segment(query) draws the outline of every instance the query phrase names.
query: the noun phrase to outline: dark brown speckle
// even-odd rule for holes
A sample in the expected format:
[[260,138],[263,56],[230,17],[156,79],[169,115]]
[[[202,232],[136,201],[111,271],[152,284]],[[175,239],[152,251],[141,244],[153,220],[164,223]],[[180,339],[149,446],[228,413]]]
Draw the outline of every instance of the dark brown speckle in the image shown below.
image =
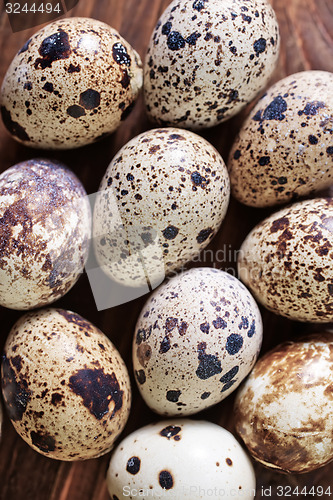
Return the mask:
[[123,392],[120,388],[115,373],[107,374],[106,375],[102,369],[91,369],[85,368],[78,371],[69,378],[69,388],[76,394],[82,397],[84,406],[89,409],[90,413],[100,420],[109,412],[109,405],[112,400],[114,403],[114,407],[111,415],[111,419],[122,407],[123,401]]
[[45,453],[51,452],[55,450],[56,448],[56,443],[55,439],[51,435],[44,431],[31,431],[30,435],[32,443],[35,446],[40,450]]
[[39,49],[39,53],[42,57],[35,60],[35,69],[41,69],[50,68],[53,62],[59,60],[69,58],[71,51],[68,34],[60,28],[57,32],[44,39]]
[[162,488],[166,490],[168,490],[172,488],[174,484],[172,474],[168,471],[166,470],[164,470],[159,473],[159,483]]

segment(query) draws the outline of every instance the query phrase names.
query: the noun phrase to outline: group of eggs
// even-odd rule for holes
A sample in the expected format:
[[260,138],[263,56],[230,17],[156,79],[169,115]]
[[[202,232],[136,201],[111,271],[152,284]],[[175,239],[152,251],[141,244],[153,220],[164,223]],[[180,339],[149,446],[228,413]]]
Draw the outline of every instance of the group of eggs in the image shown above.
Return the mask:
[[[258,208],[293,201],[333,183],[333,74],[321,71],[307,71],[290,76],[270,87],[250,112],[231,149],[228,168],[215,148],[200,136],[183,128],[202,129],[220,123],[237,113],[265,87],[275,67],[279,52],[279,33],[274,11],[265,0],[173,0],[159,19],[149,44],[143,70],[138,54],[114,29],[93,19],[70,18],[51,23],[28,40],[11,63],[1,87],[1,110],[4,123],[15,139],[28,146],[48,149],[75,148],[91,143],[113,132],[129,113],[143,85],[147,114],[161,126],[132,139],[115,156],[102,179],[92,216],[84,188],[76,176],[62,164],[38,158],[17,164],[0,174],[0,305],[13,309],[26,310],[47,306],[64,295],[76,282],[86,262],[91,238],[99,265],[112,279],[131,288],[157,282],[192,260],[215,236],[227,212],[230,187],[238,201]],[[265,465],[291,472],[308,472],[332,460],[333,336],[323,330],[309,338],[282,344],[257,361],[262,341],[261,315],[254,298],[240,280],[218,269],[197,268],[177,275],[165,282],[149,297],[137,321],[133,343],[133,365],[136,382],[145,402],[157,413],[174,418],[139,429],[120,443],[112,456],[107,479],[112,500],[123,498],[125,487],[172,490],[175,498],[200,498],[186,485],[217,486],[252,499],[256,481],[250,460],[232,434],[214,424],[177,418],[194,414],[225,399],[251,373],[235,397],[235,428],[252,455]],[[49,307],[27,313],[13,326],[5,346],[2,367],[2,389],[7,412],[17,432],[36,450],[50,458],[74,460],[97,457],[110,451],[128,419],[132,391],[126,366],[111,341],[91,323],[74,312]],[[241,247],[238,263],[239,277],[260,303],[279,315],[298,320],[324,324],[333,320],[333,199],[319,198],[294,203],[271,215],[251,231]],[[140,264],[144,253],[146,268]]]

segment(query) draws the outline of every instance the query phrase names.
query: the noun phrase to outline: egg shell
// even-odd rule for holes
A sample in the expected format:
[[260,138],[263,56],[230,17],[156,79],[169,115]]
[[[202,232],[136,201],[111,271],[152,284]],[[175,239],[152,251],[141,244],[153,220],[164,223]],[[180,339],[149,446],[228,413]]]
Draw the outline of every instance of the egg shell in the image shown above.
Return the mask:
[[250,112],[234,143],[229,156],[228,167],[233,195],[244,204],[257,207],[262,207],[286,202],[330,186],[333,182],[333,140],[332,136],[333,116],[333,73],[322,71],[303,71],[289,76],[273,85]]
[[66,167],[58,162],[41,159],[32,159],[17,164],[0,174],[0,305],[10,308],[23,310],[42,306],[51,303],[60,298],[75,284],[83,270],[88,253],[91,230],[91,214],[86,192],[78,178]]
[[262,323],[260,313],[252,296],[239,280],[223,271],[211,268],[195,268],[171,279],[156,290],[148,300],[142,310],[137,322],[133,342],[133,366],[138,387],[147,405],[158,413],[169,416],[194,414],[223,400],[237,387],[253,367],[260,351],[262,339]]
[[[141,286],[147,282],[148,275],[150,283],[159,284],[163,278],[181,267],[196,256],[212,239],[217,232],[225,216],[228,207],[230,190],[227,170],[222,158],[213,146],[198,135],[188,131],[175,128],[152,129],[136,137],[127,143],[114,158],[106,171],[101,183],[95,207],[93,231],[95,248],[97,259],[104,271],[117,281],[129,286]],[[142,255],[144,259],[145,273],[142,269]]]
[[150,40],[144,64],[144,94],[147,111],[150,118],[161,125],[172,125],[195,129],[200,129],[216,125],[235,115],[265,87],[278,61],[279,49],[279,30],[275,14],[271,6],[267,2],[252,0],[173,0],[160,17]]
[[5,406],[14,427],[21,437],[36,451],[51,458],[68,461],[81,460],[97,457],[110,451],[114,442],[124,427],[130,411],[131,388],[126,367],[119,353],[111,342],[99,329],[76,313],[60,309],[46,309],[24,315],[13,327],[5,344],[2,368],[2,388]]
[[243,440],[253,457],[268,467],[279,469],[291,473],[310,472],[333,460],[333,444],[332,440],[333,426],[332,401],[333,375],[333,337],[331,333],[321,333],[301,340],[284,342],[272,350],[259,360],[237,394],[234,409],[236,431]]
[[254,471],[250,460],[240,445],[231,433],[218,425],[205,421],[193,421],[186,419],[172,419],[148,425],[135,431],[124,439],[115,450],[112,456],[107,474],[107,486],[111,499],[136,498],[137,495],[147,498],[153,497],[160,498],[169,497],[178,500],[190,499],[195,500],[207,497],[221,498],[252,499],[255,495],[256,483]]
[[241,246],[238,261],[238,273],[240,278],[252,292],[257,300],[269,309],[277,314],[296,320],[317,323],[325,323],[333,321],[333,283],[332,268],[333,226],[333,198],[318,198],[297,203],[289,206],[273,214],[255,227],[249,234]]
[[4,124],[15,139],[31,147],[54,149],[63,149],[74,148],[91,143],[113,132],[128,115],[142,86],[142,65],[139,56],[117,31],[106,24],[93,19],[73,17],[55,21],[40,30],[29,39],[14,58],[4,78],[1,90],[1,111]]

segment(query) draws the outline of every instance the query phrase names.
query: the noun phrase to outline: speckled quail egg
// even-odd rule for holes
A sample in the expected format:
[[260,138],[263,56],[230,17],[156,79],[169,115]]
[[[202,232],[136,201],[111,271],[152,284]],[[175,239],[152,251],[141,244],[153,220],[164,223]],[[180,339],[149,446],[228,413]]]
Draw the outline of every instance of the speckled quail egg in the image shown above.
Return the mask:
[[2,173],[0,179],[0,305],[14,309],[29,309],[49,304],[62,297],[75,283],[83,271],[83,267],[87,258],[90,234],[90,207],[85,190],[77,177],[61,163],[41,159],[32,159],[15,165]]
[[321,71],[304,71],[287,77],[271,87],[250,113],[233,145],[228,162],[228,166],[233,195],[241,202],[250,205],[260,207],[286,202],[333,184],[333,73]]
[[331,333],[323,333],[293,342],[287,342],[276,347],[259,360],[237,395],[234,409],[236,430],[254,457],[266,466],[293,473],[308,472],[322,466],[333,459],[333,417],[332,410],[333,388],[333,337]]
[[133,366],[137,383],[142,396],[149,407],[158,413],[165,415],[189,415],[220,402],[234,390],[251,370],[258,356],[262,340],[262,324],[259,310],[252,296],[239,280],[226,272],[212,268],[195,268],[171,279],[156,290],[144,305],[136,325],[133,342]]
[[2,389],[7,412],[17,432],[33,449],[48,457],[67,461],[93,458],[108,453],[125,425],[129,414],[131,393],[129,378],[126,367],[119,353],[109,339],[96,327],[76,313],[60,309],[46,309],[24,315],[13,327],[5,344],[2,368]]
[[28,146],[42,148],[63,149],[79,147],[93,142],[114,131],[128,114],[142,86],[142,66],[139,56],[117,31],[106,24],[93,19],[73,17],[55,21],[40,30],[29,39],[14,58],[4,78],[1,90],[1,113],[5,125],[14,138]]
[[97,259],[102,269],[117,281],[129,286],[141,286],[149,280],[150,284],[160,283],[164,276],[180,268],[196,256],[211,240],[219,229],[226,213],[229,201],[229,180],[227,170],[222,158],[213,146],[204,139],[192,132],[173,128],[163,128],[150,130],[134,138],[123,147],[111,162],[102,180],[95,205],[93,234]]
[[296,203],[275,213],[256,226],[249,234],[241,246],[238,262],[238,271],[240,278],[252,292],[258,301],[275,313],[295,320],[319,323],[325,323],[333,321],[333,283],[332,266],[333,244],[333,198],[319,198]]
[[107,487],[112,500],[141,497],[172,498],[176,500],[190,499],[195,500],[204,498],[251,499],[255,496],[256,481],[254,471],[250,460],[233,435],[225,429],[215,424],[205,421],[193,421],[186,419],[174,419],[151,424],[137,430],[125,438],[118,446],[112,455],[107,475]]
[[160,17],[151,38],[144,63],[144,91],[146,107],[150,118],[158,123],[197,129],[214,126],[233,116],[252,100],[267,83],[277,63],[279,51],[279,30],[275,14],[268,2],[252,0],[173,0]]

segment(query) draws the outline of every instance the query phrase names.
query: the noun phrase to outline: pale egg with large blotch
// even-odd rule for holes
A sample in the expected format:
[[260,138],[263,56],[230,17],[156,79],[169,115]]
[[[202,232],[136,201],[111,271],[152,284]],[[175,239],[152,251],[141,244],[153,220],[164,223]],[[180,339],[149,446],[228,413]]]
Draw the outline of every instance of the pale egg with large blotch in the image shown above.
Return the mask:
[[109,338],[89,321],[74,312],[61,309],[44,309],[23,315],[12,328],[5,344],[1,372],[4,403],[9,417],[16,431],[34,450],[50,458],[67,461],[82,460],[98,457],[110,451],[115,441],[125,426],[129,415],[131,400],[131,389],[127,368],[118,351]]
[[135,431],[120,442],[112,455],[107,474],[107,486],[111,499],[116,500],[139,497],[173,498],[177,500],[198,500],[205,497],[228,498],[251,500],[255,497],[256,481],[254,470],[250,459],[233,435],[225,429],[208,421],[194,421],[186,419],[172,419],[148,425]]

